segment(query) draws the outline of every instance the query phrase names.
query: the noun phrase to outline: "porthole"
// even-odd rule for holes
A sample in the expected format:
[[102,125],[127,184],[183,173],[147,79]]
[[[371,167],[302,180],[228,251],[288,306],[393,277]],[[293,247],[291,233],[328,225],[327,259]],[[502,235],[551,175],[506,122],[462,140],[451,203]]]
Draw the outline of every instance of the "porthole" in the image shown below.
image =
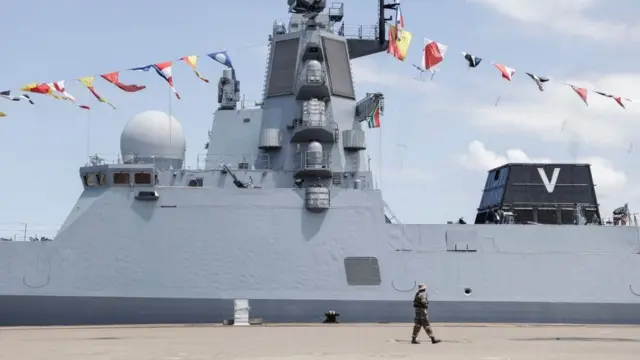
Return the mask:
[[466,288],[464,289],[464,293],[467,297],[468,296],[472,293],[472,289],[470,288]]

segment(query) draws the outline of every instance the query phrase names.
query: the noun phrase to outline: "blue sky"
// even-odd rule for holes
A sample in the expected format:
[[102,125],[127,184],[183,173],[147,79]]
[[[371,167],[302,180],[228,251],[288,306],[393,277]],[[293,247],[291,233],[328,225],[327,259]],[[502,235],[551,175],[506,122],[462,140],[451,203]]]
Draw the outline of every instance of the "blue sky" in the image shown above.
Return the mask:
[[[640,144],[630,154],[626,150],[640,132],[640,103],[624,111],[611,100],[591,95],[588,109],[567,86],[553,85],[541,94],[523,72],[532,72],[640,100],[640,74],[636,73],[640,32],[634,22],[640,5],[630,0],[615,0],[616,7],[603,0],[451,0],[446,2],[403,0],[406,28],[414,33],[414,43],[405,64],[383,53],[353,62],[358,94],[381,90],[386,96],[382,130],[371,130],[369,139],[374,164],[379,170],[385,198],[404,223],[441,222],[463,216],[470,221],[478,204],[486,169],[507,160],[592,161],[604,212],[628,200],[632,208],[640,194],[632,185],[637,179]],[[0,150],[4,157],[4,175],[0,180],[0,235],[14,235],[26,221],[30,233],[53,235],[73,206],[82,189],[77,168],[86,162],[88,138],[90,152],[115,159],[119,150],[119,134],[126,121],[139,112],[150,109],[169,111],[182,123],[187,139],[187,162],[195,165],[197,153],[202,155],[216,105],[216,86],[199,81],[184,63],[174,64],[174,83],[184,99],[176,101],[164,81],[152,73],[122,73],[122,82],[148,85],[146,90],[130,95],[97,78],[96,90],[118,107],[115,111],[94,99],[74,78],[228,49],[248,100],[260,98],[265,66],[265,46],[274,19],[287,20],[286,1],[219,2],[205,1],[159,2],[150,0],[95,2],[72,0],[4,3],[0,21],[14,33],[4,41],[0,66],[4,73],[0,80],[0,90],[16,90],[27,83],[66,80],[69,92],[92,107],[91,116],[68,103],[33,94],[36,105],[0,101],[0,110],[9,115],[0,121]],[[433,81],[419,82],[410,63],[419,61],[423,36],[448,44],[450,52]],[[375,0],[351,0],[345,7],[347,24],[375,24],[376,15]],[[509,84],[488,63],[468,72],[458,52],[466,51],[488,60],[498,61],[519,71]],[[216,83],[223,66],[203,57],[198,64],[199,72]]]

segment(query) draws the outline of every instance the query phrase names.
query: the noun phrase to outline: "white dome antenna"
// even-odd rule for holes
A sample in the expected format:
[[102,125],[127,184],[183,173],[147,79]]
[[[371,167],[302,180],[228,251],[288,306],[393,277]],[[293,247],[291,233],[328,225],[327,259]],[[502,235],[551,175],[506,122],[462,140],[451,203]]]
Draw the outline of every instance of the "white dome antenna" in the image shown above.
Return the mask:
[[133,117],[125,126],[121,134],[120,145],[122,156],[124,163],[154,163],[158,169],[179,169],[183,167],[186,149],[186,141],[181,124],[173,117],[161,111],[144,111]]

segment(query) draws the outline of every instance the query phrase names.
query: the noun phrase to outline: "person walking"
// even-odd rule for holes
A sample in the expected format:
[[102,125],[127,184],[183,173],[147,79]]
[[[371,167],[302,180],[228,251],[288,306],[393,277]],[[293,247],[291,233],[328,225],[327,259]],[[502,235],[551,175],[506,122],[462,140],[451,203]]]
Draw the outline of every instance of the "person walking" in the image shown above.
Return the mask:
[[415,293],[413,304],[415,312],[412,338],[411,343],[414,344],[421,344],[417,341],[417,337],[422,327],[423,328],[431,340],[434,345],[442,340],[436,339],[430,325],[427,311],[429,303],[426,293],[426,289],[425,285],[421,283],[418,287],[418,291]]

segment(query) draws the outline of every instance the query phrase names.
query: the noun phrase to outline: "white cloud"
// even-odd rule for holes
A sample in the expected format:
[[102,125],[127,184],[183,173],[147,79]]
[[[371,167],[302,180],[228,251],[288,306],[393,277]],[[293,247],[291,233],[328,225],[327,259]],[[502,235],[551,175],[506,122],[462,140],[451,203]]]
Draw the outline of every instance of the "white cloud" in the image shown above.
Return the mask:
[[510,149],[506,150],[505,155],[499,155],[496,153],[487,149],[484,144],[479,141],[475,140],[468,145],[468,152],[458,157],[462,165],[470,169],[485,171],[503,165],[508,162],[521,163],[548,163],[552,160],[544,158],[531,158],[520,149]]
[[[545,92],[539,92],[533,82],[529,80],[525,73],[521,73],[521,81],[505,84],[509,89],[509,93],[504,96],[497,106],[485,104],[467,107],[466,112],[483,129],[490,129],[497,132],[519,132],[538,135],[544,140],[556,141],[563,140],[579,141],[580,143],[622,149],[627,149],[632,141],[640,135],[640,101],[626,103],[627,109],[622,109],[613,99],[604,97],[592,92],[588,93],[588,108],[570,87],[556,82],[547,83]],[[582,87],[608,92],[615,91],[613,95],[640,99],[640,90],[637,86],[640,81],[640,74],[611,74],[588,81],[576,79],[567,82]]]
[[607,6],[610,1],[598,0],[471,0],[492,8],[503,15],[525,23],[541,26],[545,29],[550,29],[563,34],[581,36],[601,41],[640,41],[639,27],[621,23],[618,19],[606,20],[595,19],[587,13],[598,5]]
[[606,196],[615,194],[625,189],[627,182],[627,176],[622,172],[614,169],[613,164],[609,161],[600,157],[588,157],[583,159],[579,162],[590,163],[591,165],[592,173],[599,195]]
[[[600,199],[606,200],[607,204],[605,206],[612,209],[627,201],[628,193],[628,180],[625,173],[614,168],[613,164],[609,160],[596,156],[592,156],[576,159],[576,163],[590,163],[593,178],[596,185],[597,194]],[[459,162],[465,167],[472,170],[485,171],[503,165],[508,162],[529,163],[550,163],[553,159],[543,158],[536,158],[528,156],[522,149],[510,149],[506,150],[504,155],[499,154],[486,148],[482,142],[475,140],[468,145],[467,153],[458,156]]]

